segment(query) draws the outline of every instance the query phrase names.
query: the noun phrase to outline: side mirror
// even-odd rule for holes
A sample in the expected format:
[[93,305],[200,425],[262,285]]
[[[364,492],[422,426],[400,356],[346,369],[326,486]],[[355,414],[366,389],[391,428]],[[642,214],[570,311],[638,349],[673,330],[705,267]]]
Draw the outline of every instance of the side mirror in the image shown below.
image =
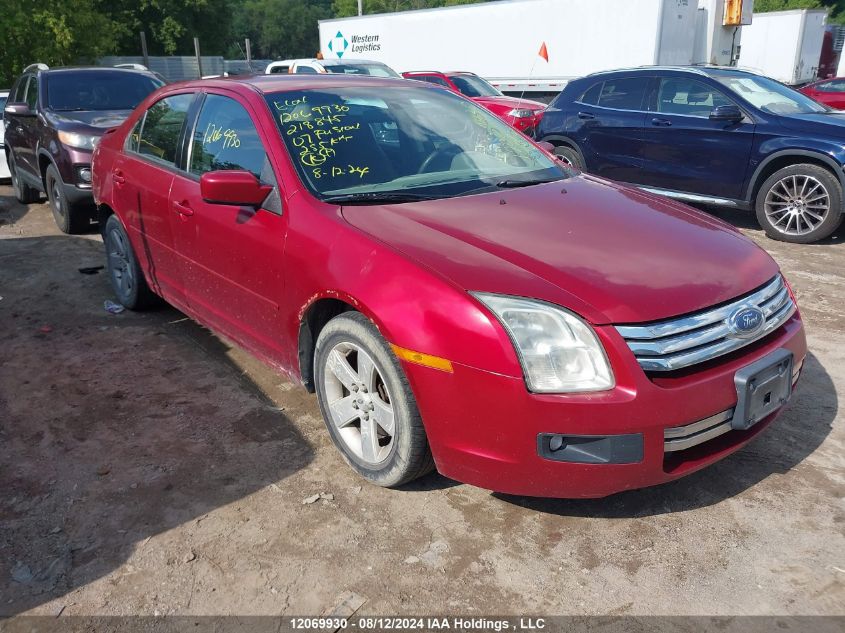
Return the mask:
[[709,116],[710,120],[718,121],[735,122],[741,121],[744,117],[743,113],[737,105],[722,105],[713,108]]
[[4,110],[4,115],[29,116],[34,116],[34,114],[27,103],[20,102],[16,103],[7,103]]
[[240,170],[210,171],[200,177],[200,189],[202,198],[206,202],[214,204],[223,204],[259,208],[272,190],[272,186],[262,184],[252,173]]

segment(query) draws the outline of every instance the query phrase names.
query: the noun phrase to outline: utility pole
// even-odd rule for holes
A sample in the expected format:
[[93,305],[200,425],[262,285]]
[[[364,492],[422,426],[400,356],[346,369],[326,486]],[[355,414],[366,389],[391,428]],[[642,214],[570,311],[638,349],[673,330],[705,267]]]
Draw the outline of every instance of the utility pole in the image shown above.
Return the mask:
[[198,37],[194,37],[193,39],[195,51],[196,61],[197,59],[199,78],[202,78],[203,74],[201,58],[199,41]]
[[363,13],[362,8],[362,4],[363,0],[358,0],[358,14],[360,17]]
[[143,61],[144,66],[149,69],[149,59],[146,39],[145,32],[141,30],[140,34],[140,38],[141,46]]
[[246,59],[247,63],[250,67],[251,69],[251,62],[252,58],[251,53],[251,42],[249,38],[245,38],[245,43]]

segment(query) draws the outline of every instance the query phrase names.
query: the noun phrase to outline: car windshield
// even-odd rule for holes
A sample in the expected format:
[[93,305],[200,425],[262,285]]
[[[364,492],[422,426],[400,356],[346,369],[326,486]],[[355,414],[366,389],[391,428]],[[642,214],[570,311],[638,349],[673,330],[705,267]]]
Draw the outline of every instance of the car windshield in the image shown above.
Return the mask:
[[524,136],[484,109],[451,92],[406,85],[377,90],[370,86],[327,88],[269,94],[266,98],[294,164],[307,186],[321,199],[354,195],[373,202],[393,196],[395,202],[401,202],[400,197],[439,198],[558,180],[571,175],[564,167],[535,146]]
[[378,77],[385,77],[396,78],[401,77],[389,67],[383,64],[371,63],[345,63],[343,64],[323,64],[326,71],[330,73],[339,74],[368,75]]
[[449,77],[461,93],[469,97],[478,97],[501,96],[501,92],[490,84],[485,80],[475,75],[454,75]]
[[115,110],[132,110],[149,94],[164,83],[150,75],[127,71],[94,71],[60,72],[48,75],[46,85],[48,107],[55,111],[92,111]]
[[727,75],[713,77],[718,81],[751,104],[770,114],[783,115],[816,113],[831,111],[829,108],[798,92],[770,78],[755,76],[734,76]]

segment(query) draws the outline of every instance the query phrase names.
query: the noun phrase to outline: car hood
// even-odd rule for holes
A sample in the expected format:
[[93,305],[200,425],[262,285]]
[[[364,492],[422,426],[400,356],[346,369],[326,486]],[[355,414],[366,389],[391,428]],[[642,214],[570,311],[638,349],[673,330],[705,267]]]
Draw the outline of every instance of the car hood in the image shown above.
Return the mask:
[[845,138],[845,112],[835,111],[834,112],[820,113],[799,114],[786,116],[781,116],[779,120],[782,126],[789,130],[803,134],[812,133],[817,133],[838,138]]
[[505,96],[491,96],[487,97],[478,97],[472,98],[472,100],[489,108],[496,108],[506,110],[517,108],[536,110],[544,110],[548,106],[543,103],[531,100]]
[[692,312],[728,301],[759,287],[777,274],[779,268],[767,253],[730,226],[706,214],[641,191],[582,175],[571,179],[519,189],[426,202],[379,206],[346,206],[341,211],[348,222],[468,290],[531,297],[551,302],[579,313],[594,324],[648,322]]
[[101,134],[106,130],[120,125],[131,114],[132,110],[98,110],[96,111],[82,111],[64,112],[50,111],[48,115],[51,122],[56,128],[71,131],[86,131],[96,134]]

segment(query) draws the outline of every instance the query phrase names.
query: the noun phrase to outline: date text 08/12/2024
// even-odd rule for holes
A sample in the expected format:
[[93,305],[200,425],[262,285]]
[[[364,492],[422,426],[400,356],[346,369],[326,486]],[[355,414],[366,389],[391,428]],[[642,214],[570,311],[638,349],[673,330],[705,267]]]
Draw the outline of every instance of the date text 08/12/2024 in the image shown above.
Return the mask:
[[544,618],[523,617],[514,618],[452,617],[390,617],[380,616],[356,618],[334,617],[295,617],[290,619],[289,624],[293,630],[326,630],[335,631],[345,629],[370,630],[447,630],[472,631],[537,630],[546,629],[546,622]]

